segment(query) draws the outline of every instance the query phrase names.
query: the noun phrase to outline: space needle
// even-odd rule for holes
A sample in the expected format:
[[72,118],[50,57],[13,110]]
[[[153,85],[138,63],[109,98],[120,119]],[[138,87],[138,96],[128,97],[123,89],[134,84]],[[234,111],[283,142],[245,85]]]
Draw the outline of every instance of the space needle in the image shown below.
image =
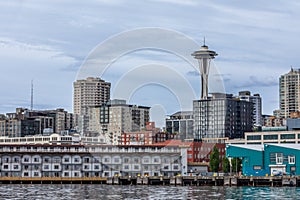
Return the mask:
[[205,45],[205,37],[203,46],[201,46],[200,50],[196,51],[195,52],[191,54],[194,58],[198,60],[200,72],[201,74],[201,99],[207,99],[208,97],[208,78],[211,61],[213,59],[218,55],[215,51],[209,50],[208,46]]

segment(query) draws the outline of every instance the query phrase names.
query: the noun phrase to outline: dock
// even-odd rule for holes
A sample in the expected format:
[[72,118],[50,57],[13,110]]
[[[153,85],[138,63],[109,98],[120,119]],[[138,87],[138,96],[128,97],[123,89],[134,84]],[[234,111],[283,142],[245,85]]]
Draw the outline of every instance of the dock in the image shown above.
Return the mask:
[[51,177],[37,177],[33,178],[23,177],[0,177],[0,184],[97,184],[120,185],[161,185],[184,186],[255,186],[261,186],[278,187],[285,186],[300,187],[300,176],[270,176],[262,177],[240,176],[175,176],[171,177],[163,176],[144,176],[146,177],[139,176],[135,177],[127,176],[116,176],[114,177],[95,177],[73,178]]

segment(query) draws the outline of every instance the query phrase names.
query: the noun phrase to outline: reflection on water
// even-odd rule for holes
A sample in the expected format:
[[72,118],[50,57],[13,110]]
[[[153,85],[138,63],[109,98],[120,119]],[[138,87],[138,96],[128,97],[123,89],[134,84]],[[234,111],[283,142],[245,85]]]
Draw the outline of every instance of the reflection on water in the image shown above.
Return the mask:
[[176,186],[129,186],[93,185],[0,185],[0,199],[69,199],[75,200],[88,199],[163,199],[258,199],[297,199],[300,195],[300,189],[293,187],[223,187],[219,186],[215,187],[207,186]]

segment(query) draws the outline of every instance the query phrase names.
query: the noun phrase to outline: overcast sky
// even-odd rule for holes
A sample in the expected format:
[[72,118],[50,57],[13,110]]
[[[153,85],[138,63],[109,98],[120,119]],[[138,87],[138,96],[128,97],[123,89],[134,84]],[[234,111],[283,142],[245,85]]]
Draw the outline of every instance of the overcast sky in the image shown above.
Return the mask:
[[[261,95],[263,100],[263,114],[271,114],[273,110],[278,108],[278,80],[281,75],[288,72],[291,67],[300,68],[299,50],[300,42],[299,36],[300,32],[300,2],[296,0],[235,1],[163,0],[134,1],[106,0],[76,1],[72,0],[10,0],[0,2],[0,89],[1,93],[0,104],[0,113],[13,112],[16,107],[30,107],[30,85],[32,78],[34,82],[34,109],[46,109],[63,108],[72,112],[72,86],[85,60],[94,49],[109,39],[128,31],[150,27],[155,27],[176,32],[189,38],[201,46],[205,35],[208,47],[218,53],[213,65],[218,72],[210,77],[210,82],[216,82],[211,77],[219,75],[223,79],[224,89],[227,93],[237,94],[240,90],[247,90]],[[199,73],[183,59],[165,49],[161,51],[154,49],[141,49],[122,56],[113,62],[104,74],[94,74],[112,83],[112,92],[114,97],[121,97],[116,94],[121,89],[116,86],[128,84],[128,80],[132,80],[129,103],[152,106],[154,111],[162,116],[171,114],[181,109],[192,109],[192,100],[200,96]],[[189,105],[181,105],[180,95],[191,97]],[[212,84],[209,92],[221,91]],[[156,45],[171,38],[160,38]],[[136,43],[140,43],[141,37],[133,38]],[[118,46],[111,42],[110,46],[115,50]],[[181,45],[177,37],[169,41],[174,41]],[[190,87],[192,91],[188,91],[183,87]],[[147,80],[143,83],[140,79]],[[190,55],[192,51],[185,54]]]

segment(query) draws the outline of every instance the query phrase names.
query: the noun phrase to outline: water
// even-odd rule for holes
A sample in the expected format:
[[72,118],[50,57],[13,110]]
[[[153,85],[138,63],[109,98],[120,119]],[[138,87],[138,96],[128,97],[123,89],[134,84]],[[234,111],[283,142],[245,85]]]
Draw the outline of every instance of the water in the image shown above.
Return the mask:
[[218,186],[214,187],[210,186],[176,186],[122,186],[100,185],[0,185],[0,199],[49,199],[53,200],[60,199],[70,199],[74,200],[91,199],[117,199],[115,200],[124,199],[257,199],[296,199],[300,197],[300,188],[290,187],[224,187]]

